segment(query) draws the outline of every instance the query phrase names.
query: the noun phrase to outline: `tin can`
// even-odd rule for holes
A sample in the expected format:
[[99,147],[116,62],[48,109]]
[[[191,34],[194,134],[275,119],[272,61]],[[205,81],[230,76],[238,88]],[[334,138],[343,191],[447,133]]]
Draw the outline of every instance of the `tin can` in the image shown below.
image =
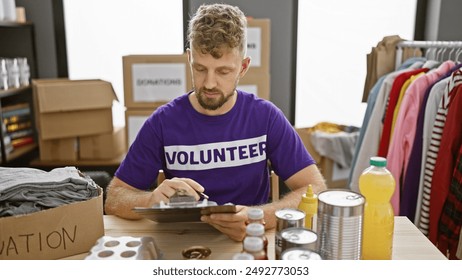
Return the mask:
[[248,253],[244,252],[242,252],[234,254],[232,259],[235,260],[254,260],[254,256]]
[[296,227],[303,227],[304,224],[305,214],[304,212],[297,209],[288,208],[284,208],[275,212],[276,218],[277,219],[276,223],[275,246],[275,257],[278,261],[280,259],[282,250],[282,244],[281,231],[287,228]]
[[282,252],[281,260],[322,260],[322,258],[318,253],[308,249],[296,248],[291,248]]
[[301,227],[294,227],[290,228],[287,228],[281,231],[281,237],[282,241],[281,246],[281,253],[288,249],[292,248],[307,249],[315,251],[317,248],[317,234],[311,230]]
[[334,189],[321,192],[318,196],[318,214],[317,225],[318,241],[319,247],[318,251],[323,259],[332,260],[357,260],[361,259],[363,214],[365,199],[361,194],[351,191],[340,189]]

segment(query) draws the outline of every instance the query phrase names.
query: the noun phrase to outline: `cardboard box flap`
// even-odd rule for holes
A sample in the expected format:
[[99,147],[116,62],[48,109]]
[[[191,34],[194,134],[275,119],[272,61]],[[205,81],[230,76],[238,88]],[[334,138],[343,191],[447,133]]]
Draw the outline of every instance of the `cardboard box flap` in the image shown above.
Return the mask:
[[101,80],[79,80],[57,79],[50,80],[33,80],[34,91],[36,92],[39,112],[44,113],[68,111],[85,110],[107,108],[111,108],[114,100],[118,100],[111,83]]
[[322,157],[316,150],[313,146],[311,140],[311,133],[309,128],[296,128],[296,130],[304,144],[306,148],[313,158],[319,165],[320,162]]

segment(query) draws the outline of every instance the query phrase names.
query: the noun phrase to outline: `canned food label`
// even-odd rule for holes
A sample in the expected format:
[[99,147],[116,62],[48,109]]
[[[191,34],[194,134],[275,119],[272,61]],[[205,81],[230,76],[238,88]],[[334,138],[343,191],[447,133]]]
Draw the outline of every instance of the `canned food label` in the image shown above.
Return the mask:
[[275,236],[275,256],[276,260],[280,260],[280,258],[282,250],[282,239],[280,234],[278,232]]

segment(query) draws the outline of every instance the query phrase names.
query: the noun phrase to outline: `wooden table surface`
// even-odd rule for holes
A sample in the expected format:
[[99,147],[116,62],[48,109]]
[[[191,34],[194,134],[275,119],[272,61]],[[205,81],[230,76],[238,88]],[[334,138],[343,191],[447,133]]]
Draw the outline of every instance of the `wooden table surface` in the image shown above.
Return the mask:
[[[122,219],[115,216],[104,215],[105,236],[131,236],[135,237],[152,236],[163,255],[163,259],[176,260],[184,259],[182,255],[182,250],[192,246],[205,246],[211,249],[211,254],[207,259],[218,260],[227,260],[232,259],[233,255],[241,251],[243,243],[234,241],[207,224],[203,223],[156,223],[147,219],[137,220],[135,221]],[[415,226],[407,217],[395,217],[395,227],[392,260],[443,260],[447,259]],[[274,239],[275,231],[271,230],[266,232],[269,243],[268,248],[268,254],[270,260],[274,259]],[[84,259],[88,254],[79,254],[65,259]]]

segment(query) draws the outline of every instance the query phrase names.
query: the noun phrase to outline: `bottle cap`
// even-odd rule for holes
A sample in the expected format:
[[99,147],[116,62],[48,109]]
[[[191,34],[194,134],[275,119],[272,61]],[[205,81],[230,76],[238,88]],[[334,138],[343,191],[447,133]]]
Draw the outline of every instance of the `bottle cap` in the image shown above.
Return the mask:
[[311,184],[309,184],[306,192],[302,197],[302,201],[305,203],[316,203],[317,199],[317,195],[313,192],[313,189]]
[[380,157],[371,157],[370,160],[370,164],[374,166],[381,167],[386,167],[387,162],[386,158]]
[[264,213],[262,209],[260,208],[250,208],[249,210],[248,208],[247,215],[249,220],[260,220],[264,218]]
[[262,224],[256,223],[251,223],[246,226],[246,234],[252,236],[259,236],[264,235],[265,231],[264,227]]
[[244,250],[252,252],[260,251],[263,250],[264,246],[263,239],[259,238],[260,237],[246,236],[243,242],[243,246]]

